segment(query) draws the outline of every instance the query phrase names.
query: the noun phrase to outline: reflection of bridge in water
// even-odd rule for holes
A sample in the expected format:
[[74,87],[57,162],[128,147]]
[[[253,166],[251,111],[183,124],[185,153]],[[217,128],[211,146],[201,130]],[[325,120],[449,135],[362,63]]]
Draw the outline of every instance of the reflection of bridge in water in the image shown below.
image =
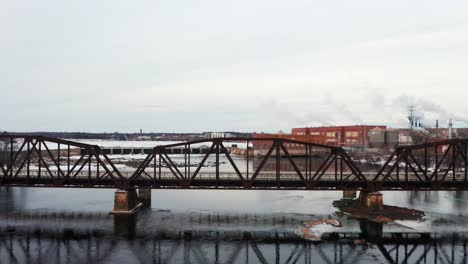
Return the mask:
[[[111,227],[116,218],[99,213],[78,213],[56,212],[46,213],[24,212],[0,215],[0,222],[7,223],[0,233],[0,258],[7,263],[41,263],[45,262],[92,263],[118,263],[125,262],[158,263],[354,263],[384,261],[394,263],[466,263],[467,259],[466,245],[468,238],[465,234],[447,234],[394,232],[376,233],[374,228],[368,229],[368,222],[345,220],[344,225],[352,230],[325,234],[323,243],[316,243],[303,240],[294,232],[294,228],[312,217],[307,215],[260,215],[252,214],[236,215],[197,213],[186,213],[174,214],[166,212],[143,214],[137,225],[137,230],[123,237],[116,235]],[[352,242],[356,239],[365,239],[370,242],[369,247],[357,246]],[[44,225],[45,221],[51,224]],[[153,224],[159,220],[158,225]]]
[[332,239],[323,243],[315,243],[304,241],[290,233],[227,232],[223,231],[201,232],[184,231],[175,236],[162,233],[155,236],[147,236],[124,239],[94,232],[77,233],[70,230],[56,233],[37,231],[8,230],[0,233],[0,258],[7,263],[49,263],[53,262],[64,263],[129,263],[137,261],[141,263],[352,263],[373,262],[386,260],[391,263],[467,263],[466,251],[467,237],[462,235],[442,237],[434,234],[400,233],[388,233],[366,250],[359,246],[354,245],[351,241],[362,236],[354,234],[332,234]]

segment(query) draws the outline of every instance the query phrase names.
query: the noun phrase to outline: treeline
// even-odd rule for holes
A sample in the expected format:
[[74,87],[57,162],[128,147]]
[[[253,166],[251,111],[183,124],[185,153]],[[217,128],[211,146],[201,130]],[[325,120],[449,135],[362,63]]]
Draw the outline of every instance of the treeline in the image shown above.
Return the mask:
[[[21,132],[9,132],[5,131],[2,133],[15,134],[19,135],[23,134],[58,138],[67,139],[96,139],[119,140],[133,140],[143,136],[153,139],[172,140],[194,140],[198,139],[203,138],[205,133],[121,133],[117,132],[111,133],[101,133],[79,132],[29,132],[25,133]],[[250,137],[251,133],[228,132],[238,137]]]

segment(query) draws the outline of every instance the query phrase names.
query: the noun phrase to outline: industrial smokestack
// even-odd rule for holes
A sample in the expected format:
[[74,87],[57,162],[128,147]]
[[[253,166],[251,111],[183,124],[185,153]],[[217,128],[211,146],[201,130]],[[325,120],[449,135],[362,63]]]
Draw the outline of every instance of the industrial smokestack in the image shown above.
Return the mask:
[[452,131],[453,123],[451,118],[449,119],[448,128],[448,138],[451,139],[452,139]]

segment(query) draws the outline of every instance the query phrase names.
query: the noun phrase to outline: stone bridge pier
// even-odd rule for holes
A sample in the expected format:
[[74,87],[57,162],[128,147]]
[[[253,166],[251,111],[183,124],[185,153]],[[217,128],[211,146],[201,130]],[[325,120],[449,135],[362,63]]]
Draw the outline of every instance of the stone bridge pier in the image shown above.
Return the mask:
[[130,189],[126,190],[117,190],[114,195],[114,207],[111,212],[114,216],[114,235],[121,235],[130,236],[134,235],[136,231],[137,213],[140,209],[151,208],[151,189],[138,189],[138,193],[136,189]]
[[135,213],[141,208],[151,208],[151,189],[139,189],[137,194],[137,189],[129,189],[127,190],[116,190],[114,197],[114,207],[110,214],[119,215],[130,215]]
[[[357,200],[357,205],[358,205],[363,208],[365,208],[371,210],[383,210],[384,208],[383,198],[383,194],[379,192],[372,192],[364,190],[360,190],[359,196]],[[355,190],[344,190],[343,193],[342,199],[345,200],[353,200],[357,198],[357,191]]]
[[370,210],[375,210],[379,211],[384,209],[383,196],[383,194],[379,192],[375,192],[361,191],[359,197],[359,203],[361,207],[366,208]]
[[130,189],[128,190],[118,190],[115,192],[114,199],[114,207],[112,211],[111,210],[111,214],[118,215],[128,215],[136,213],[141,205],[138,198],[137,191],[134,189]]

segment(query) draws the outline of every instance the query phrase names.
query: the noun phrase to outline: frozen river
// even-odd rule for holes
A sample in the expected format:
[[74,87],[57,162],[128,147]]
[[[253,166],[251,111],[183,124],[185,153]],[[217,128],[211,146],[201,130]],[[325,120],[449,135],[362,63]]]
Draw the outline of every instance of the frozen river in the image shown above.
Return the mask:
[[[383,239],[371,242],[366,246],[356,246],[353,242],[363,236],[362,223],[358,220],[337,217],[332,202],[342,197],[342,192],[294,191],[243,191],[223,190],[211,191],[189,190],[152,190],[152,208],[141,212],[133,220],[136,224],[131,236],[123,236],[115,233],[115,218],[108,214],[113,205],[113,190],[15,188],[1,188],[0,192],[1,198],[0,226],[1,232],[0,257],[3,261],[17,259],[21,263],[178,263],[189,261],[194,263],[289,263],[313,263],[350,263],[351,259],[356,263],[384,263],[393,261],[400,264],[407,256],[409,263],[414,263],[424,255],[428,263],[451,263],[452,258],[458,263],[466,263],[466,243],[468,236],[468,194],[464,192],[384,192],[385,204],[414,208],[424,211],[426,215],[421,221],[400,221],[383,225]],[[306,241],[297,234],[298,228],[306,221],[329,217],[340,219],[344,226],[325,234],[321,243]]]

